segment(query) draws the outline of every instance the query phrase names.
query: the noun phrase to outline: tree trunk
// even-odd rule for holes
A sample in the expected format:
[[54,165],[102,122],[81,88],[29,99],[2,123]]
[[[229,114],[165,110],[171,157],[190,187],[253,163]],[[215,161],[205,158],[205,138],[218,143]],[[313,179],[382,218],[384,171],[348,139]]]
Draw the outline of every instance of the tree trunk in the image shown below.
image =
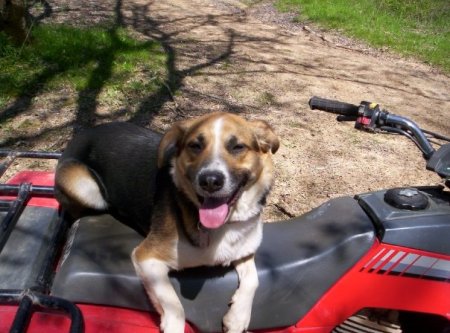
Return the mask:
[[6,34],[12,37],[12,38],[17,44],[21,44],[25,41],[26,37],[26,0],[0,0],[0,31],[5,31]]

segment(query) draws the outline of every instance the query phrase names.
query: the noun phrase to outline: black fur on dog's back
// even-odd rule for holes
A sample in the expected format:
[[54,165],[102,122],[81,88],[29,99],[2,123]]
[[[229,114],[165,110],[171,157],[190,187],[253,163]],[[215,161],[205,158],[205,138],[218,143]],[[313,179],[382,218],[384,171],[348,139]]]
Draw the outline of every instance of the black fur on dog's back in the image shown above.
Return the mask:
[[58,162],[56,173],[56,179],[55,194],[62,206],[70,212],[73,198],[69,198],[67,185],[60,179],[65,170],[72,167],[84,168],[96,182],[104,199],[110,208],[108,212],[121,222],[130,226],[145,236],[149,230],[153,197],[155,190],[155,180],[157,172],[157,153],[161,135],[153,131],[126,122],[116,122],[101,125],[84,131],[74,137],[69,143]]

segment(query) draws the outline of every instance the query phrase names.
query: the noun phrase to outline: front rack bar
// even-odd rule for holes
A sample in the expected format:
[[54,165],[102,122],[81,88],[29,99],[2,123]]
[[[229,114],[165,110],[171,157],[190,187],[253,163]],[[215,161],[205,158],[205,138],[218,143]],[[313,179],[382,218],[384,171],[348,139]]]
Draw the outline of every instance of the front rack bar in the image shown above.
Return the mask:
[[32,310],[33,303],[30,297],[25,296],[20,300],[18,309],[15,317],[10,329],[10,333],[20,333],[25,332],[28,326],[31,319],[32,314]]
[[63,244],[66,238],[66,234],[69,227],[69,224],[63,213],[58,221],[58,225],[55,229],[50,236],[50,240],[48,248],[43,262],[35,281],[35,285],[33,290],[46,294],[49,292],[54,265],[55,261],[57,258],[59,251]]
[[[30,192],[31,195],[40,196],[53,196],[54,194],[54,190],[53,186],[37,186],[31,185]],[[20,185],[0,184],[0,194],[3,195],[9,195],[14,196],[18,195],[18,194],[20,190]]]
[[[68,227],[67,220],[62,216],[59,220],[58,226],[50,233],[50,245],[46,251],[44,262],[40,268],[36,280],[32,282],[32,287],[26,290],[0,290],[0,304],[19,305],[9,333],[26,333],[33,313],[45,311],[57,311],[66,315],[70,318],[69,333],[84,333],[84,320],[81,312],[75,304],[67,300],[48,295],[54,263],[59,252],[60,245],[64,241]],[[31,196],[43,196],[50,197],[54,196],[54,186],[36,186],[29,183],[23,183],[19,185],[0,184],[0,196],[15,197],[11,200],[0,200],[0,209],[7,209],[7,213],[0,224],[0,252],[1,252],[25,207]],[[50,159],[58,159],[62,153],[31,151],[10,151],[0,149],[0,156],[2,160],[0,164],[0,178],[17,158]]]
[[7,214],[3,220],[0,226],[0,252],[1,252],[7,241],[12,231],[24,208],[26,203],[30,197],[31,189],[31,183],[24,183],[19,185],[17,196],[16,200],[14,200],[9,209]]
[[44,295],[30,291],[14,290],[0,290],[0,304],[19,305],[19,307],[10,330],[10,333],[22,333],[26,332],[30,320],[33,312],[37,311],[41,308],[61,312],[69,316],[71,320],[69,331],[71,333],[80,333],[84,332],[84,322],[82,314],[79,308],[74,304],[64,299],[52,296]]
[[45,159],[58,159],[61,155],[61,153],[57,152],[30,151],[15,151],[0,149],[0,157],[4,157],[4,161],[0,165],[0,178],[12,163],[18,158],[22,158]]
[[60,157],[62,153],[58,152],[54,152],[36,151],[15,151],[0,149],[0,157],[14,156],[16,158],[23,158],[44,159],[56,159]]

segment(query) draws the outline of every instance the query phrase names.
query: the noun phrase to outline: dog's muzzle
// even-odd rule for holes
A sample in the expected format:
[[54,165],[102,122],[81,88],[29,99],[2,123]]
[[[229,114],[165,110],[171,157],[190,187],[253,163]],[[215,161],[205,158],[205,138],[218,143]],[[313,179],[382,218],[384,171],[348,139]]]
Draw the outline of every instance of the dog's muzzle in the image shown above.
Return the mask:
[[235,204],[241,195],[248,179],[247,173],[232,175],[226,175],[220,170],[203,170],[198,176],[196,180],[197,194],[201,205],[199,209],[199,217],[201,225],[208,229],[215,229],[225,224],[229,217],[231,207]]

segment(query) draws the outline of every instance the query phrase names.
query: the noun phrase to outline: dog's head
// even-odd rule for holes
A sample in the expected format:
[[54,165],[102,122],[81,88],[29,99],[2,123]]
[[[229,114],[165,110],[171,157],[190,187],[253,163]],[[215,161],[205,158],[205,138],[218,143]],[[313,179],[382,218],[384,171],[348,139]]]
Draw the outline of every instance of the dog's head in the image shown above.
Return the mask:
[[225,113],[212,113],[199,118],[178,122],[164,135],[159,148],[159,168],[170,163],[172,176],[176,186],[198,207],[200,222],[206,228],[217,228],[229,221],[234,222],[245,221],[260,214],[265,199],[271,187],[273,179],[273,168],[271,156],[279,149],[279,141],[272,129],[266,122],[260,120],[252,121],[247,121],[236,115]]

